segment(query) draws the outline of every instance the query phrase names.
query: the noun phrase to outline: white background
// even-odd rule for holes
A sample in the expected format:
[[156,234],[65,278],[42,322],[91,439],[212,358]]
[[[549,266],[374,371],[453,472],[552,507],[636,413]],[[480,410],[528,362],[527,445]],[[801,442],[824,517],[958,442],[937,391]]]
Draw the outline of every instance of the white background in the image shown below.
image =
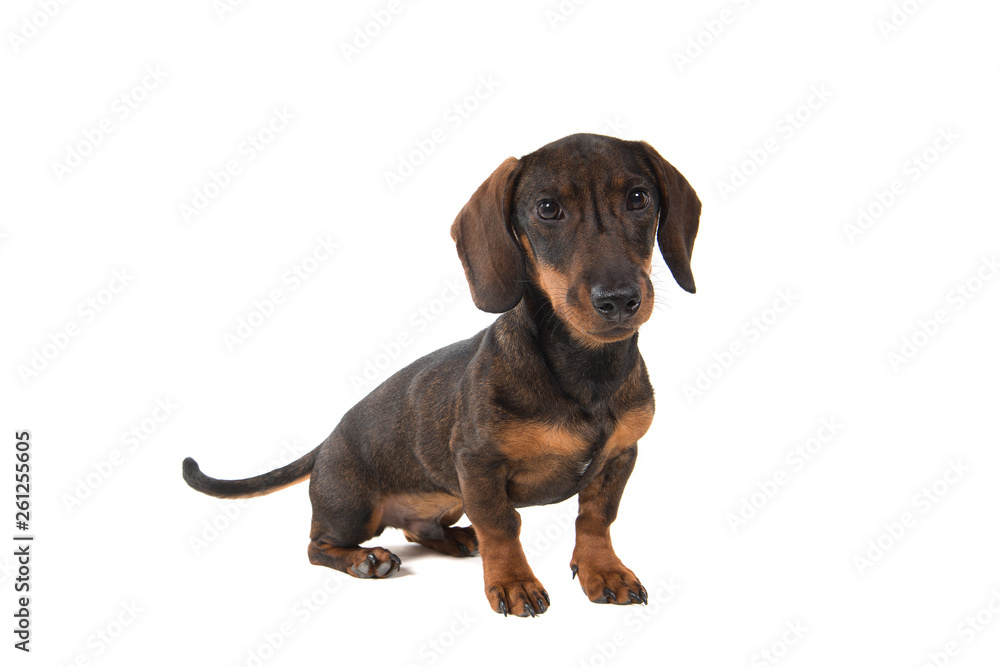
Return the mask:
[[[1000,283],[988,263],[1000,250],[995,204],[998,125],[996,3],[909,1],[890,32],[893,2],[562,2],[483,3],[406,1],[357,54],[343,51],[388,3],[247,2],[220,13],[217,3],[69,2],[48,19],[35,1],[6,2],[3,10],[0,238],[3,538],[13,536],[13,433],[30,428],[33,445],[32,654],[13,650],[13,542],[2,550],[4,664],[304,665],[364,660],[386,665],[559,664],[766,665],[792,665],[899,664],[995,665],[1000,651],[1000,467],[996,423]],[[651,592],[648,608],[593,606],[569,577],[574,502],[523,510],[523,542],[553,606],[535,621],[496,616],[483,596],[481,563],[425,553],[391,529],[376,541],[404,559],[400,577],[362,582],[307,563],[309,512],[306,484],[238,506],[197,494],[181,481],[180,461],[189,454],[219,478],[252,475],[319,444],[363,391],[356,381],[370,363],[377,381],[436,347],[467,337],[493,320],[472,305],[448,231],[459,207],[500,162],[579,130],[647,140],[686,175],[705,203],[693,262],[698,294],[684,294],[657,257],[657,310],[639,338],[657,394],[657,412],[613,530],[617,551]],[[233,350],[224,339],[275,289],[285,300]],[[421,165],[392,189],[384,177],[413,154]],[[207,189],[212,201],[187,221],[181,210]],[[264,133],[276,109],[295,116],[279,133]],[[221,189],[210,184],[231,159],[241,170]],[[332,257],[313,255],[320,237],[339,245]],[[257,134],[269,142],[249,160],[245,142]],[[299,285],[284,277],[303,265],[315,270]],[[87,154],[68,173],[56,166],[74,152]],[[851,235],[860,207],[878,214]],[[429,156],[413,153],[440,127]],[[815,453],[803,464],[794,450],[809,444]]]

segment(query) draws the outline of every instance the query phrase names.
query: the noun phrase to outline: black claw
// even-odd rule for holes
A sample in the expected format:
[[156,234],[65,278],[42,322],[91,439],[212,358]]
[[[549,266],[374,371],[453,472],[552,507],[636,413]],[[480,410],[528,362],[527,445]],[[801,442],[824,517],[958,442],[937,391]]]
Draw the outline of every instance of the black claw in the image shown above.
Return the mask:
[[508,611],[507,606],[505,600],[500,600],[499,604],[499,608],[500,612],[505,616],[503,617],[507,617]]
[[572,578],[573,579],[575,579],[577,575],[578,571],[578,566],[575,564],[571,564]]
[[531,617],[535,617],[536,616],[536,612],[535,611],[529,602],[525,602],[524,605],[525,610]]
[[390,560],[398,566],[401,565],[401,561],[399,557],[398,556],[394,554],[390,554]]
[[617,597],[613,591],[609,588],[605,586],[603,593],[608,601],[617,601]]
[[539,612],[539,613],[543,613],[547,610],[548,606],[543,599],[540,597],[536,600]]
[[633,591],[629,590],[628,596],[631,601],[637,603],[642,603],[642,599],[641,596]]
[[371,563],[372,566],[376,566],[378,565],[378,561],[374,554],[375,553],[369,552],[367,556],[367,560]]
[[458,549],[461,555],[466,557],[471,556],[471,552],[470,551],[466,546],[462,544],[458,544]]
[[648,605],[648,594],[645,588],[640,585],[640,593],[641,599],[643,604]]
[[547,606],[551,606],[551,604],[549,596],[547,592],[547,591],[542,590],[542,594],[544,597]]

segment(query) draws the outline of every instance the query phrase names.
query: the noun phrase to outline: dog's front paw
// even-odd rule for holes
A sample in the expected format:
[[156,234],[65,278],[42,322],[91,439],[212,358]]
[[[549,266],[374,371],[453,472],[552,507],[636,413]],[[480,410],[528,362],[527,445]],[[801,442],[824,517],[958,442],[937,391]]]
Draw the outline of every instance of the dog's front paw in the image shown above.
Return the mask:
[[521,617],[533,617],[546,611],[550,605],[550,598],[542,585],[536,578],[532,577],[488,581],[486,587],[486,594],[491,606],[495,612],[502,613],[505,617],[509,614]]
[[634,573],[616,558],[612,559],[603,559],[604,563],[595,563],[585,560],[577,561],[576,559],[570,564],[574,577],[578,577],[583,591],[592,602],[601,604],[612,603],[622,605],[648,603],[648,594]]

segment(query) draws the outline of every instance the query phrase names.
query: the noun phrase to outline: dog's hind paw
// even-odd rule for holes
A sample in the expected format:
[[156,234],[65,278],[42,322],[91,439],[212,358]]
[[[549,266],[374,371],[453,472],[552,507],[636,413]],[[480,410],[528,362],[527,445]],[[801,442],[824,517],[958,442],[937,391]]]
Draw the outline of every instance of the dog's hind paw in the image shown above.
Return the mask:
[[443,539],[430,539],[408,531],[404,531],[404,535],[408,541],[420,544],[443,554],[460,557],[467,557],[479,554],[478,543],[474,529],[471,525],[466,527],[443,527]]
[[358,549],[363,557],[349,568],[349,573],[359,578],[384,578],[390,576],[399,570],[401,562],[398,556],[383,548],[378,547],[369,549]]

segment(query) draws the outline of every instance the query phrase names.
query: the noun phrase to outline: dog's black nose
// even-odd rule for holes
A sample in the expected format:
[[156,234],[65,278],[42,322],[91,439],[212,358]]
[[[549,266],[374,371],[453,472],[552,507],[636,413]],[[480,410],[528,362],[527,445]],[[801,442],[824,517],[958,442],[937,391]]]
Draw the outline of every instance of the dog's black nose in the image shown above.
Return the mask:
[[641,302],[641,294],[637,286],[631,286],[612,289],[608,289],[601,286],[596,286],[591,289],[591,300],[594,307],[601,316],[611,322],[624,322],[632,317],[637,311]]

